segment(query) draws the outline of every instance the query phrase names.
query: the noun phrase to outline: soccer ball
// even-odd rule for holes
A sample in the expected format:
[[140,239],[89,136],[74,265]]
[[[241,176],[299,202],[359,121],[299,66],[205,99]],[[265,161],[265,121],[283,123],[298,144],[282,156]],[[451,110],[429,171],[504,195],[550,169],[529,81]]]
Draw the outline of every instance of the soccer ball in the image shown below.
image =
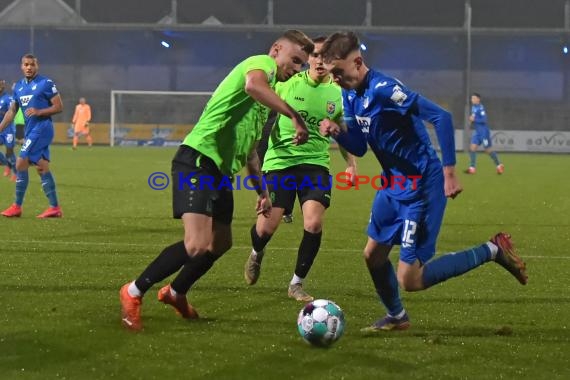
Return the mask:
[[345,323],[344,314],[340,307],[330,300],[318,299],[306,304],[299,313],[297,323],[298,331],[305,341],[313,345],[323,347],[329,346],[340,338],[344,334]]

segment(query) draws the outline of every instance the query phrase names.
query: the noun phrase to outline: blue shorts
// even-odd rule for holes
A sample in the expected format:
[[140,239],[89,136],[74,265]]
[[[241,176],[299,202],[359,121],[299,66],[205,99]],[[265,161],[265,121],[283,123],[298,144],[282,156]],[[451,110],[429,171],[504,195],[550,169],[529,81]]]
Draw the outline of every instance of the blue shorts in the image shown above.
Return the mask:
[[24,142],[18,156],[24,159],[28,159],[30,163],[37,164],[40,159],[44,159],[50,162],[50,153],[49,148],[54,136],[53,126],[49,125],[45,125],[34,128],[28,132],[24,138]]
[[15,144],[15,125],[12,123],[5,129],[0,134],[0,145],[4,145],[8,148],[14,148]]
[[439,173],[435,172],[419,191],[419,197],[409,200],[400,200],[390,196],[389,191],[379,190],[376,195],[373,203],[368,231],[369,237],[380,244],[389,245],[401,245],[400,260],[412,265],[417,259],[423,264],[430,260],[435,254],[436,243],[442,222],[447,201],[444,191],[443,173],[439,167]]
[[471,143],[478,146],[482,145],[485,149],[490,148],[492,145],[492,141],[489,128],[483,127],[485,128],[478,128],[472,132]]

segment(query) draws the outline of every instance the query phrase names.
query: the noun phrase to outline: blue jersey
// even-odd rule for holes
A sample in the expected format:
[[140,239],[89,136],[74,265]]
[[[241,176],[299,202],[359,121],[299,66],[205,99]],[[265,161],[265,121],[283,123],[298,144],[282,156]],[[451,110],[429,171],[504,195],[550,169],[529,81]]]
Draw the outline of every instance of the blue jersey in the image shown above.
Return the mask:
[[394,198],[403,200],[417,198],[420,193],[414,184],[411,176],[423,176],[416,184],[420,186],[431,178],[440,180],[441,164],[433,147],[425,126],[416,111],[419,95],[407,88],[396,79],[385,75],[380,72],[370,69],[361,88],[356,90],[343,90],[344,113],[348,128],[359,128],[364,135],[369,146],[376,156],[384,171],[383,175],[390,181],[394,181],[398,176],[407,178],[403,186],[388,186],[385,190]]
[[26,134],[37,128],[53,128],[51,116],[34,116],[30,117],[26,116],[25,111],[29,108],[45,109],[52,105],[51,100],[54,96],[58,95],[58,91],[54,82],[50,79],[41,75],[37,75],[29,82],[25,78],[16,83],[14,90],[14,99],[22,110],[25,120],[25,126]]
[[474,104],[471,108],[471,113],[474,118],[473,124],[473,128],[477,130],[477,129],[484,128],[488,128],[487,122],[487,118],[485,110],[483,104]]
[[[10,95],[5,93],[5,94],[1,95],[0,98],[0,121],[3,119],[6,113],[9,109],[13,99]],[[2,134],[15,134],[15,125],[12,123],[6,127],[2,132],[0,132]]]

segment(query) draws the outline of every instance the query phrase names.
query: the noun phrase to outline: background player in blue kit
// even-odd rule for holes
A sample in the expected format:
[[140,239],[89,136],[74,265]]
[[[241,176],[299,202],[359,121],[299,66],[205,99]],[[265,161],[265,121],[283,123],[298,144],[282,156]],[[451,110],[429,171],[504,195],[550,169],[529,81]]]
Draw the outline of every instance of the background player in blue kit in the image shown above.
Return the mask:
[[[13,172],[11,179],[15,182],[15,175],[16,171],[15,167],[16,159],[14,151],[15,141],[15,125],[11,122],[7,128],[0,132],[0,145],[4,145],[6,148],[6,156],[0,151],[0,165],[4,165],[5,169],[3,175],[8,176]],[[2,119],[10,107],[13,98],[8,94],[5,91],[7,85],[4,80],[0,80],[0,120]]]
[[56,187],[53,177],[49,169],[50,153],[49,148],[54,136],[54,130],[51,116],[63,111],[62,101],[55,84],[51,79],[38,75],[39,66],[37,58],[31,54],[25,54],[21,60],[21,69],[25,78],[17,82],[14,89],[13,102],[0,123],[0,133],[13,121],[18,109],[22,109],[25,119],[25,132],[24,141],[16,162],[17,175],[15,201],[8,209],[4,210],[1,214],[7,217],[19,217],[22,213],[22,205],[29,181],[28,170],[30,164],[36,166],[41,179],[42,188],[49,201],[49,208],[37,216],[41,218],[54,217],[62,217],[62,212],[57,200]]
[[481,96],[477,93],[472,93],[471,100],[472,105],[471,110],[470,119],[473,130],[470,147],[470,165],[466,172],[468,174],[476,174],[476,153],[478,146],[482,145],[485,150],[485,153],[489,154],[496,166],[497,174],[503,174],[504,170],[504,165],[500,162],[496,153],[492,149],[492,142],[490,130],[487,123],[487,117],[485,109],[481,101]]
[[[462,190],[455,173],[454,133],[451,114],[419,94],[410,90],[397,80],[367,67],[361,55],[359,38],[352,32],[336,32],[326,40],[321,51],[325,65],[335,80],[343,89],[343,100],[346,126],[326,119],[320,125],[321,133],[333,136],[341,146],[356,156],[363,156],[369,146],[382,166],[385,178],[421,176],[416,189],[408,179],[402,187],[397,186],[378,191],[373,202],[364,257],[378,295],[388,313],[363,331],[400,330],[409,328],[410,322],[399,295],[398,283],[406,291],[419,291],[469,271],[489,261],[495,261],[507,270],[522,284],[527,284],[526,266],[516,253],[509,234],[500,232],[489,241],[478,246],[434,259],[436,242],[446,206],[446,197],[455,198]],[[442,150],[442,165],[433,148],[422,119],[433,124]],[[388,257],[393,245],[401,245],[397,276]]]

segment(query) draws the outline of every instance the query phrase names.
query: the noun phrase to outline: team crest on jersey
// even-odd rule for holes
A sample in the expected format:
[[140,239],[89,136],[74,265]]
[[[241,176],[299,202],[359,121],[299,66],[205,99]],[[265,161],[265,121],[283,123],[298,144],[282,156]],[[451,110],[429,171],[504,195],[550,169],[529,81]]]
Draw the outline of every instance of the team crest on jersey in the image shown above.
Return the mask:
[[390,99],[401,107],[407,98],[407,95],[405,94],[400,86],[396,85],[393,89],[393,93]]
[[336,106],[335,102],[331,101],[327,101],[326,110],[327,114],[331,115],[334,114],[335,110],[336,110]]
[[20,102],[23,107],[27,106],[31,100],[33,96],[34,95],[28,95],[24,96],[20,96]]

